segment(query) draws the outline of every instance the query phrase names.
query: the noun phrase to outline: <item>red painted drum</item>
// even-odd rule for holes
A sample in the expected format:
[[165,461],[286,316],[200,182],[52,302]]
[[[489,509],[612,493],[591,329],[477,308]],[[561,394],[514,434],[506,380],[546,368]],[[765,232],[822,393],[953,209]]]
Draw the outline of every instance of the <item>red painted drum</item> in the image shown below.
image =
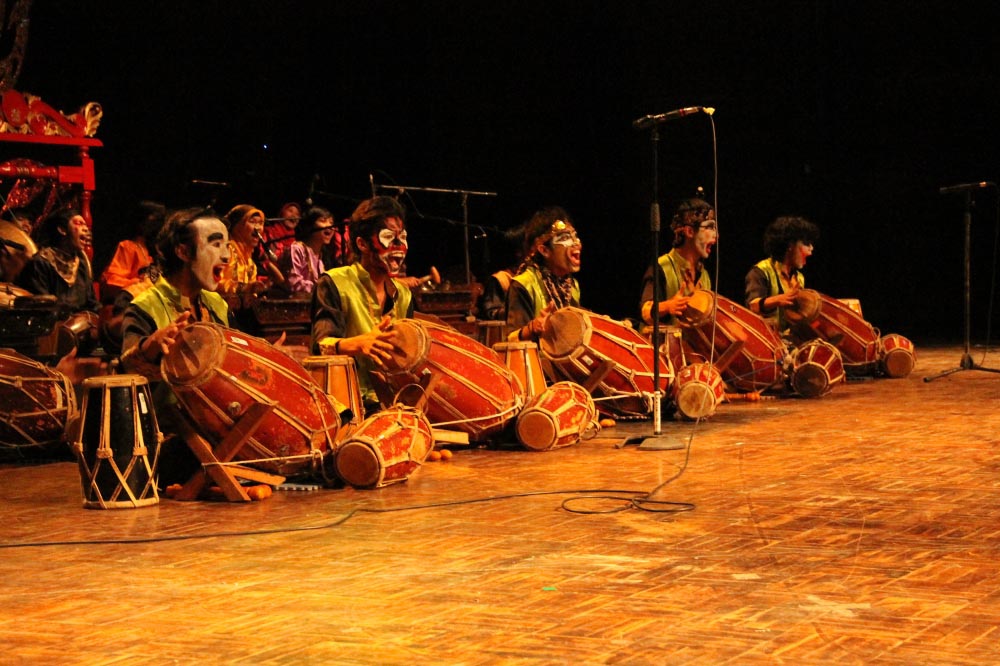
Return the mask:
[[528,450],[543,451],[575,444],[588,432],[596,433],[599,428],[597,421],[597,410],[591,397],[578,383],[567,381],[555,383],[531,400],[518,416],[515,429],[518,440]]
[[[364,419],[365,415],[359,379],[354,359],[346,355],[306,356],[301,362],[318,386],[334,400],[336,409],[340,412],[346,409],[351,410],[351,416],[346,426],[350,428],[357,428]],[[346,429],[339,433],[340,439],[347,435]]]
[[845,380],[845,373],[840,352],[833,345],[821,340],[812,340],[796,348],[791,354],[791,383],[794,390],[805,398],[819,397],[828,393],[837,384]]
[[78,460],[85,507],[99,509],[136,508],[159,503],[156,485],[156,470],[159,447],[162,437],[159,431],[147,380],[144,376],[127,374],[93,377],[84,380],[82,402],[79,420],[70,424],[67,429],[68,438]]
[[181,329],[176,343],[161,363],[162,374],[197,428],[218,443],[230,432],[236,422],[255,404],[273,404],[273,410],[264,417],[235,459],[283,476],[324,471],[323,462],[335,448],[339,419],[332,402],[301,364],[265,340],[210,323],[195,323]]
[[529,400],[546,390],[547,385],[538,352],[538,346],[533,342],[504,342],[495,344],[491,347],[502,357],[507,367],[511,370],[521,383],[525,399]]
[[784,359],[786,355],[785,345],[779,334],[761,317],[752,311],[721,295],[716,294],[717,304],[715,319],[709,318],[696,326],[682,324],[684,328],[684,341],[698,354],[722,367],[722,376],[729,385],[739,391],[760,391],[784,385]]
[[712,365],[708,363],[695,363],[682,368],[677,372],[674,383],[674,398],[678,411],[685,417],[692,420],[707,418],[713,415],[724,397],[725,384],[719,371]]
[[348,436],[337,451],[335,462],[337,474],[347,483],[358,488],[378,488],[395,483],[406,481],[422,464],[434,445],[432,430],[427,419],[421,410],[397,405],[376,413],[364,420],[358,429]]
[[394,349],[386,363],[386,369],[371,372],[381,395],[387,390],[397,392],[412,386],[422,387],[424,410],[432,425],[467,432],[472,440],[481,440],[505,427],[516,415],[524,403],[523,391],[518,379],[492,349],[451,327],[430,321],[403,318],[392,325],[397,335]]
[[46,455],[64,447],[64,435],[67,422],[76,412],[76,397],[70,381],[63,374],[11,349],[0,348],[0,451],[12,451],[22,455],[41,454]]
[[908,338],[898,334],[887,334],[880,339],[879,366],[884,375],[890,378],[902,378],[908,376],[913,369],[916,361],[914,345]]
[[666,395],[672,383],[673,374],[666,360],[656,353],[649,341],[629,326],[619,321],[575,307],[564,307],[548,316],[540,344],[543,357],[550,364],[553,381],[568,380],[592,387],[591,393],[597,397],[598,409],[603,412],[628,417],[649,417],[652,413],[652,404],[654,363],[659,363],[660,390]]
[[840,351],[845,369],[848,373],[855,374],[872,373],[879,358],[879,332],[846,303],[824,294],[819,294],[821,301],[818,316],[811,322],[803,322],[792,325],[791,332],[796,342],[800,344],[811,339],[819,338],[832,344]]

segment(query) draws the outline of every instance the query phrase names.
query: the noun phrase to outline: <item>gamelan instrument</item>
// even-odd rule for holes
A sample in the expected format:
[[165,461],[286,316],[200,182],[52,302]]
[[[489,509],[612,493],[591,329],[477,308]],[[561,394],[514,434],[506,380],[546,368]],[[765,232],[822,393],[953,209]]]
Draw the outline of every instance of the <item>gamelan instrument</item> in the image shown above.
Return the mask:
[[373,370],[371,376],[384,404],[392,404],[398,401],[389,394],[413,387],[422,395],[417,402],[422,405],[427,417],[435,427],[445,427],[466,432],[474,440],[480,440],[503,429],[524,404],[523,388],[515,375],[504,364],[496,352],[470,337],[447,325],[424,319],[403,319],[395,321],[392,328],[397,334],[392,352],[383,369]]
[[359,488],[378,488],[405,481],[420,467],[434,447],[432,428],[423,412],[415,408],[399,405],[394,405],[369,417],[343,441],[336,454],[335,461],[337,475],[350,485]]
[[521,384],[523,394],[527,401],[545,391],[547,384],[538,351],[538,345],[533,342],[501,342],[493,345],[493,349],[503,358],[505,364],[514,374]]
[[714,414],[719,404],[723,401],[725,393],[725,384],[720,373],[712,364],[703,362],[690,364],[680,368],[676,373],[674,383],[674,401],[678,411],[684,417],[691,420],[696,420],[710,417]]
[[272,407],[233,459],[277,474],[285,476],[325,471],[324,464],[335,448],[340,420],[333,403],[302,365],[287,354],[265,340],[214,324],[199,322],[181,328],[176,342],[161,362],[162,375],[176,395],[182,408],[197,430],[218,443],[226,436],[254,404]]
[[159,501],[156,476],[158,454],[162,436],[158,428],[147,379],[143,376],[127,374],[92,377],[84,380],[80,417],[67,426],[67,435],[78,461],[85,507],[101,509],[134,508],[155,504]]
[[65,429],[68,421],[76,412],[76,398],[72,385],[66,376],[12,349],[0,348],[0,451],[15,451],[19,454],[50,454],[63,446]]
[[579,308],[570,306],[555,311],[548,318],[539,344],[543,359],[543,366],[553,382],[567,380],[579,383],[596,398],[599,410],[616,416],[646,418],[653,413],[654,363],[659,363],[659,390],[666,396],[673,380],[673,373],[669,365],[637,331],[620,321]]
[[[348,429],[356,429],[365,418],[365,414],[356,363],[352,357],[345,355],[322,355],[318,356],[306,356],[301,362],[318,386],[333,400],[338,413],[347,418],[347,423],[342,423],[344,427],[338,436],[342,438],[348,434]],[[343,411],[350,410],[349,418]]]
[[535,451],[544,451],[576,444],[587,433],[596,433],[599,429],[596,406],[591,396],[577,382],[563,381],[554,383],[542,392],[532,398],[518,416],[516,421],[515,430],[518,441],[527,449]]
[[795,391],[804,397],[810,398],[819,397],[826,394],[837,384],[846,380],[841,354],[837,348],[825,341],[816,339],[806,342],[792,351],[790,358],[791,368],[789,374],[792,387]]

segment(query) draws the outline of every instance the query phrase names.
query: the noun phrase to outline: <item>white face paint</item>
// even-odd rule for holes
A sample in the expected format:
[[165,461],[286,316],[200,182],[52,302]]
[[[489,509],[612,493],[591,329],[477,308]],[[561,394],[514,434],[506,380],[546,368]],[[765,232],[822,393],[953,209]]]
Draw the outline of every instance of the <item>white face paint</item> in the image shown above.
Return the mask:
[[230,256],[228,245],[228,233],[222,221],[216,218],[206,217],[196,219],[190,226],[195,241],[194,255],[190,263],[190,270],[198,287],[208,291],[216,290]]
[[402,221],[395,217],[385,219],[385,225],[373,238],[373,245],[378,258],[389,275],[394,277],[399,275],[408,250],[407,234]]
[[573,227],[564,223],[561,229],[554,232],[549,242],[550,248],[545,256],[548,267],[554,274],[560,277],[574,273],[579,272],[581,268],[582,243]]
[[714,211],[710,211],[706,219],[700,222],[695,229],[693,240],[694,246],[700,258],[704,260],[709,257],[714,246],[718,239],[718,226],[714,216]]
[[789,249],[786,259],[786,263],[792,268],[800,270],[804,268],[808,258],[813,252],[813,244],[799,240],[794,243]]

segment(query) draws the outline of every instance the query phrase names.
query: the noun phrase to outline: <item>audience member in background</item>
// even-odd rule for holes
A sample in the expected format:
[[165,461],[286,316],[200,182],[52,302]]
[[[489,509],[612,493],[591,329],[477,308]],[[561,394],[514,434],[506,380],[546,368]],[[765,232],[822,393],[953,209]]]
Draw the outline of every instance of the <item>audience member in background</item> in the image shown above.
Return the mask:
[[294,296],[311,295],[316,283],[325,270],[322,254],[325,246],[329,245],[334,232],[334,221],[330,212],[324,208],[314,207],[308,210],[304,218],[300,221],[295,230],[296,241],[290,245],[279,261],[279,268],[285,276],[288,292]]

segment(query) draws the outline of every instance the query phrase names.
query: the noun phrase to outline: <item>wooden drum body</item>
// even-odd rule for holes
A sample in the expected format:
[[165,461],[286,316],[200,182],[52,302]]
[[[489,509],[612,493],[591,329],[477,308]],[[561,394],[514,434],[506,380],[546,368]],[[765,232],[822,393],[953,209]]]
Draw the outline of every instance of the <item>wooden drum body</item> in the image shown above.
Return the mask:
[[235,458],[279,475],[287,476],[301,473],[321,471],[324,458],[334,450],[339,424],[339,417],[330,399],[317,385],[303,366],[267,341],[210,323],[195,323],[181,329],[176,343],[161,364],[162,373],[195,426],[218,443],[230,432],[237,421],[255,404],[273,405],[273,409],[262,420]]
[[837,384],[845,381],[845,373],[840,352],[836,347],[822,340],[812,340],[796,348],[791,355],[791,366],[790,379],[793,389],[799,394],[807,398],[821,397],[829,392]]
[[599,427],[597,421],[597,409],[591,396],[577,383],[568,381],[556,382],[531,400],[518,416],[515,427],[517,438],[524,447],[530,450],[541,451],[577,444],[587,431],[596,432]]
[[397,405],[376,413],[364,420],[360,427],[347,437],[337,451],[335,462],[337,474],[347,483],[357,488],[377,488],[404,481],[421,466],[434,445],[433,434],[430,424],[421,410]]
[[11,349],[0,348],[0,450],[11,450],[23,454],[50,454],[53,449],[63,446],[65,430],[68,420],[76,413],[76,398],[72,385],[63,374]]
[[868,374],[874,372],[879,356],[879,332],[857,312],[844,302],[823,294],[819,294],[820,302],[819,312],[813,320],[794,323],[791,327],[791,333],[797,345],[817,337],[830,343],[840,351],[845,369],[850,374]]
[[113,375],[88,378],[83,383],[83,396],[79,420],[68,427],[68,435],[78,460],[85,507],[104,509],[141,507],[157,503],[159,499],[156,488],[156,469],[161,435],[158,429],[147,379],[139,375]]
[[495,344],[491,347],[502,357],[506,365],[521,383],[525,399],[529,400],[546,390],[547,385],[544,373],[538,353],[538,346],[533,342],[504,342]]
[[523,405],[524,399],[520,382],[492,349],[448,326],[425,320],[403,319],[394,322],[393,329],[397,334],[395,346],[385,370],[371,372],[380,391],[398,392],[413,385],[422,387],[424,392],[422,400],[427,417],[433,425],[464,431],[474,440],[481,440],[505,427]]
[[[323,355],[321,356],[309,356],[301,360],[302,364],[322,391],[333,399],[337,411],[350,410],[351,416],[345,426],[356,429],[364,420],[365,416],[359,378],[354,359],[346,355]],[[342,439],[347,433],[346,431],[339,434]]]
[[542,356],[550,365],[553,381],[568,380],[581,384],[599,398],[598,410],[628,417],[648,417],[652,412],[654,363],[659,363],[659,390],[666,395],[672,383],[673,374],[669,365],[637,331],[619,321],[575,307],[564,307],[548,316],[540,344]]
[[716,294],[717,304],[714,320],[710,317],[695,326],[682,322],[684,340],[694,352],[707,359],[714,359],[726,382],[735,389],[743,391],[761,391],[784,384],[784,359],[786,355],[785,345],[780,336],[764,319],[752,311],[721,295]]
[[907,338],[898,334],[887,334],[880,339],[879,350],[879,367],[883,374],[890,378],[901,378],[909,375],[916,363],[914,344]]
[[683,367],[676,374],[674,385],[674,398],[678,411],[687,419],[696,420],[712,416],[723,399],[725,391],[725,384],[720,373],[711,363],[695,363]]

